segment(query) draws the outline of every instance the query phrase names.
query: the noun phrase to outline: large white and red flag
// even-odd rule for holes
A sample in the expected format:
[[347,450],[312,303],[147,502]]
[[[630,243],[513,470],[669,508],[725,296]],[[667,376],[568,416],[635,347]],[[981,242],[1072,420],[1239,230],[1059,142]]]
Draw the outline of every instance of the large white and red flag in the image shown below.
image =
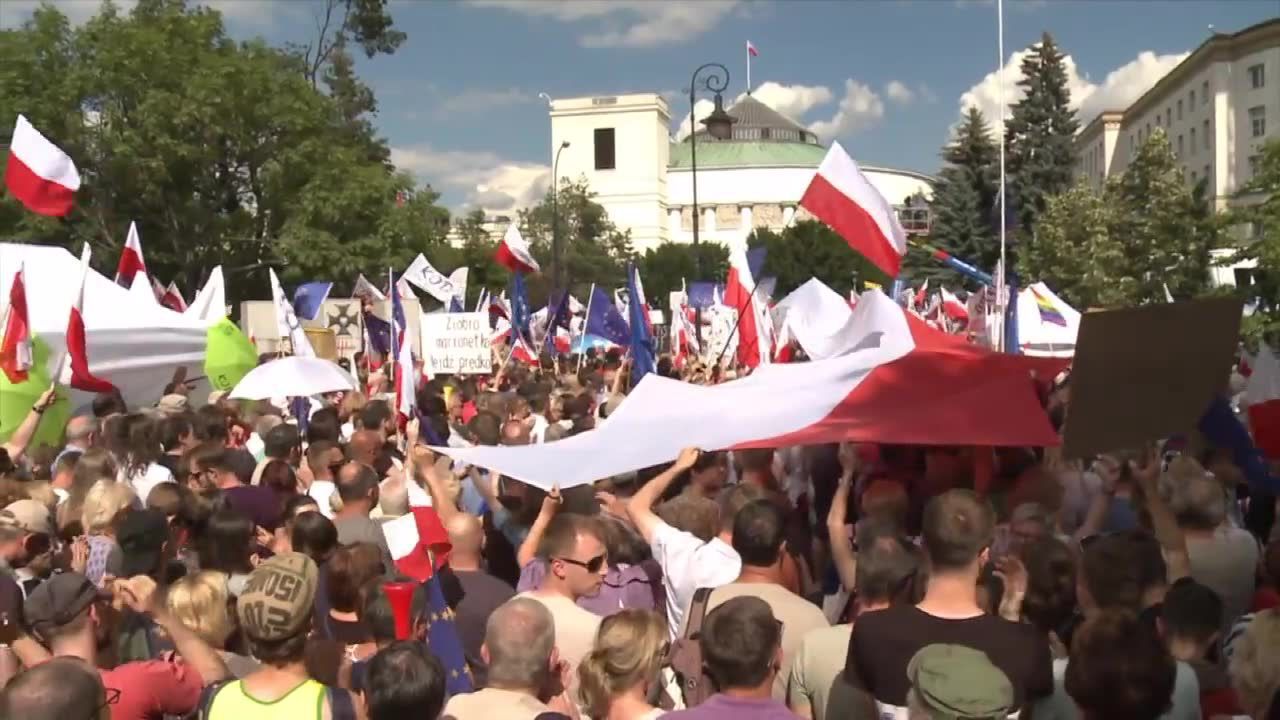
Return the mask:
[[898,275],[902,258],[907,249],[906,235],[892,206],[872,184],[838,142],[833,142],[800,201],[800,205],[831,227],[854,249],[892,278]]
[[9,295],[9,300],[0,326],[3,330],[3,339],[0,343],[0,368],[11,383],[17,384],[25,381],[33,364],[33,350],[25,284],[24,268],[20,265],[14,276]]
[[712,449],[805,445],[844,441],[937,445],[1036,446],[1057,445],[1059,440],[1042,407],[1030,377],[1032,371],[1050,378],[1065,361],[994,353],[930,330],[877,290],[862,294],[856,308],[825,322],[802,323],[827,335],[838,335],[843,341],[827,343],[832,355],[806,363],[775,364],[760,368],[746,377],[713,386],[697,386],[649,373],[601,427],[556,443],[515,447],[439,448],[439,452],[542,488],[579,486],[636,469],[670,462],[684,446]]
[[405,484],[409,494],[410,513],[383,523],[382,530],[388,549],[399,573],[422,582],[431,578],[437,570],[447,562],[451,544],[437,512],[432,505],[430,496],[414,482],[409,482]]
[[956,322],[967,323],[969,319],[969,314],[966,304],[960,301],[957,296],[950,292],[945,288],[941,288],[942,310],[948,318]]
[[131,222],[128,231],[126,242],[121,252],[115,277],[115,282],[125,288],[130,288],[136,275],[140,273],[146,278],[147,273],[138,231],[135,222]]
[[738,312],[737,331],[738,338],[737,351],[737,361],[744,367],[754,368],[771,355],[767,337],[760,325],[759,299],[755,294],[756,282],[748,263],[745,244],[730,252],[728,273],[726,279],[723,303]]
[[187,305],[175,281],[171,281],[169,285],[163,291],[160,298],[161,304],[177,312],[183,312],[187,309]]
[[34,128],[23,115],[19,113],[10,143],[5,173],[5,183],[9,191],[32,212],[50,216],[63,216],[69,212],[74,203],[75,194],[81,182],[77,168],[71,158]]
[[84,291],[90,268],[90,250],[87,242],[83,249],[81,259],[81,269],[71,307],[65,336],[66,352],[59,373],[59,381],[63,384],[86,392],[103,393],[113,392],[115,388],[112,383],[95,375],[90,369],[89,364],[86,329],[83,316]]
[[1274,460],[1280,459],[1280,360],[1268,346],[1262,345],[1251,363],[1252,370],[1245,388],[1244,398],[1250,428],[1255,444],[1267,458]]
[[511,222],[495,254],[495,259],[501,264],[514,272],[535,273],[540,271],[540,266],[533,257],[530,244],[522,236],[516,222]]

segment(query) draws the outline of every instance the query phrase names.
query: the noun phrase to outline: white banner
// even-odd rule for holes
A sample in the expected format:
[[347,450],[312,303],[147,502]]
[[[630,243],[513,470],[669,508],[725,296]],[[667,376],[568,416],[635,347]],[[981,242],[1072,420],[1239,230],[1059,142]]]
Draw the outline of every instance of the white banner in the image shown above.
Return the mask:
[[421,252],[406,270],[402,278],[430,295],[441,302],[447,305],[454,296],[459,294],[459,290],[453,281],[436,270]]
[[424,372],[431,375],[444,374],[486,374],[492,371],[489,327],[487,313],[483,312],[467,313],[436,313],[420,315],[421,339],[421,352],[424,364]]

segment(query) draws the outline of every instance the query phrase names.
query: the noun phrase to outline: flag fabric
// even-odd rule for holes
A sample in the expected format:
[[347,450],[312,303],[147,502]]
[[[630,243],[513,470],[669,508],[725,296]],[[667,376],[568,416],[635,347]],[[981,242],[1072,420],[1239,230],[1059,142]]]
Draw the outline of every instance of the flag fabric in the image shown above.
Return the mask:
[[511,222],[495,254],[495,260],[513,272],[524,273],[535,273],[540,271],[540,266],[533,257],[530,245],[522,236],[516,222]]
[[288,300],[273,269],[269,269],[269,275],[275,309],[278,338],[289,339],[292,349],[293,355],[303,357],[315,357],[315,352],[297,316],[293,307]]
[[631,264],[628,270],[628,279],[627,290],[630,313],[630,349],[632,361],[632,382],[637,383],[647,374],[654,371],[656,362],[653,338],[647,317],[648,311],[641,294],[639,273],[634,264]]
[[1265,495],[1280,495],[1280,478],[1273,477],[1269,471],[1264,449],[1259,447],[1254,438],[1244,426],[1228,400],[1219,395],[1211,401],[1208,408],[1199,420],[1197,429],[1212,446],[1231,450],[1234,462],[1241,470],[1251,489]]
[[496,317],[510,320],[511,314],[511,307],[510,303],[506,297],[506,291],[504,290],[497,296],[490,295],[488,310],[491,320]]
[[[407,282],[419,288],[448,307],[455,296],[459,295],[458,288],[450,277],[444,275],[434,268],[424,255],[420,253],[405,271],[401,278],[401,282]],[[464,291],[465,293],[465,272],[463,276]]]
[[878,291],[862,293],[856,307],[802,322],[840,340],[831,344],[832,356],[807,362],[772,365],[767,370],[714,386],[700,386],[649,376],[632,389],[622,410],[596,429],[578,435],[570,442],[504,447],[439,448],[446,455],[543,489],[575,487],[645,467],[667,463],[685,446],[719,449],[805,445],[848,441],[855,442],[969,446],[1054,446],[1060,442],[1027,375],[1032,371],[1049,378],[1062,368],[1062,360],[995,353],[927,328]]
[[764,344],[765,337],[758,324],[758,311],[754,294],[755,282],[748,265],[745,249],[740,247],[730,253],[728,274],[725,285],[724,303],[738,312],[737,331],[737,359],[740,365],[750,368],[755,368],[761,363],[762,359],[771,355],[768,346]]
[[1251,365],[1252,369],[1245,387],[1244,402],[1247,406],[1247,416],[1256,445],[1271,460],[1280,460],[1280,360],[1268,346],[1262,344]]
[[[542,347],[543,351],[549,351],[555,353],[561,352],[561,345],[557,338],[559,329],[568,330],[570,326],[569,297],[567,293],[557,291],[553,292],[546,309],[547,319],[546,330],[543,338]],[[564,351],[567,352],[567,344],[564,344]]]
[[3,329],[3,339],[0,343],[0,368],[11,383],[16,384],[26,381],[28,373],[33,364],[33,350],[29,317],[25,287],[25,269],[20,265],[14,276],[10,289],[8,305],[0,325]]
[[212,322],[219,318],[226,316],[227,312],[225,297],[225,285],[221,266],[215,266],[211,272],[204,285],[193,299],[184,314],[208,322]]
[[293,300],[293,306],[299,318],[309,321],[314,321],[319,315],[324,303],[332,289],[334,283],[326,281],[312,281],[298,286],[295,290]]
[[511,349],[511,355],[512,359],[530,366],[535,366],[539,365],[539,359],[537,353],[535,353],[529,343],[519,336],[514,333],[510,333],[509,338],[514,335],[514,343]]
[[87,335],[83,317],[84,289],[90,269],[90,250],[87,242],[83,249],[81,259],[81,273],[70,310],[66,335],[66,358],[59,373],[59,379],[61,383],[86,392],[103,393],[113,392],[116,388],[110,382],[96,376],[90,371],[87,344]]
[[454,611],[448,606],[442,589],[442,575],[436,575],[424,584],[427,595],[427,644],[431,653],[439,660],[445,672],[445,683],[446,697],[470,693],[475,690],[456,623]]
[[618,345],[626,345],[630,343],[630,330],[626,321],[602,288],[595,287],[589,304],[589,308],[584,329],[585,334],[598,336]]
[[412,352],[413,347],[412,332],[408,325],[401,298],[398,293],[392,295],[392,339],[396,361],[394,371],[395,407],[398,414],[406,419],[414,417],[414,410],[416,406],[415,369]]
[[510,318],[513,334],[527,344],[532,345],[531,316],[523,272],[515,271],[512,283],[512,292],[510,312]]
[[474,311],[477,312],[481,312],[486,310],[488,306],[490,295],[487,288],[482,287],[478,295],[478,296]]
[[140,273],[145,277],[147,273],[140,242],[140,238],[135,222],[131,222],[129,227],[125,244],[121,252],[114,281],[122,287],[128,288],[132,286],[135,276]]
[[711,282],[690,282],[686,291],[688,305],[693,308],[703,310],[722,303],[724,292],[723,284]]
[[465,307],[469,273],[469,268],[464,266],[456,269],[450,274],[449,279],[454,288],[454,293],[450,298],[447,304],[449,312],[465,312]]
[[760,54],[757,49],[751,41],[747,41],[746,46],[747,51],[751,57],[756,57]]
[[569,311],[571,315],[579,315],[584,313],[586,309],[585,306],[576,298],[571,293],[568,297]]
[[1167,284],[1168,283],[1162,283],[1163,290],[1166,303],[1173,303],[1175,302]]
[[366,351],[372,350],[385,358],[391,357],[391,324],[369,311],[363,311],[363,319],[366,337]]
[[1053,303],[1053,302],[1037,291],[1034,287],[1029,287],[1034,297],[1041,322],[1066,327],[1067,322],[1064,316]]
[[928,290],[929,280],[926,278],[914,296],[911,307],[914,309],[922,308],[926,306],[928,299]]
[[70,210],[81,181],[77,168],[71,158],[34,128],[23,115],[19,113],[10,142],[5,172],[5,183],[10,193],[32,212],[49,216],[65,216]]
[[941,288],[942,308],[947,317],[954,321],[967,323],[969,316],[967,306],[962,302],[952,293],[945,288]]
[[800,201],[800,205],[831,227],[855,250],[892,278],[897,276],[907,247],[906,235],[892,206],[870,182],[838,142],[833,142]]
[[177,312],[183,312],[187,309],[187,305],[175,281],[171,281],[169,285],[164,290],[160,299],[162,305],[171,309]]
[[374,285],[362,274],[357,276],[352,294],[355,297],[366,297],[372,301],[377,302],[382,302],[386,300],[386,295]]

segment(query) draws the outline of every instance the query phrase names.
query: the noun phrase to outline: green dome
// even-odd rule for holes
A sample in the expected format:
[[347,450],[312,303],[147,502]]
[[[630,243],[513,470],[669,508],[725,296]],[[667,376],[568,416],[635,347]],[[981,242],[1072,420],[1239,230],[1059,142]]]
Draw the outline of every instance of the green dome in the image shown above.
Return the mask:
[[[697,163],[699,169],[723,168],[770,167],[818,167],[827,151],[821,145],[793,142],[726,140],[722,141],[704,141],[700,139],[697,146]],[[670,145],[668,170],[690,169],[691,165],[690,143],[678,142]]]

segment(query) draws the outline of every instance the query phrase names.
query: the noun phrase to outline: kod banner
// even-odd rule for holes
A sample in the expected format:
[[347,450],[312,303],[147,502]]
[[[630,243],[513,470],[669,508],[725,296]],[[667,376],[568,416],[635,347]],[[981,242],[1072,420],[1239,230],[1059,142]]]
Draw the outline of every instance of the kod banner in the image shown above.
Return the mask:
[[[401,277],[447,306],[454,297],[460,295],[459,288],[455,282],[435,269],[421,252]],[[465,283],[465,276],[461,282]]]

